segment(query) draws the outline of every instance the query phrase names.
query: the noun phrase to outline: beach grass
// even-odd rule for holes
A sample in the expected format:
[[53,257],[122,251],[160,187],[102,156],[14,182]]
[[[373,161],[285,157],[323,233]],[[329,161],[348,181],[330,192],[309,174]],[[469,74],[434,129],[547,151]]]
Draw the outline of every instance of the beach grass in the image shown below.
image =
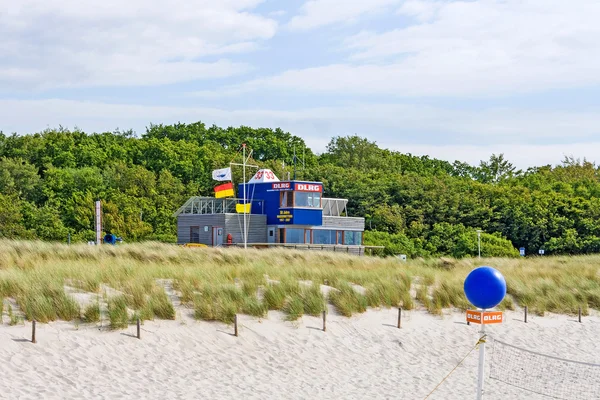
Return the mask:
[[[276,249],[271,250],[207,248],[187,248],[159,243],[125,244],[114,246],[67,245],[41,242],[2,240],[0,244],[0,297],[15,299],[24,318],[41,322],[80,319],[92,321],[100,317],[100,311],[80,306],[65,290],[65,286],[101,296],[108,306],[108,316],[113,327],[125,327],[132,316],[144,319],[175,319],[175,309],[158,280],[169,280],[184,306],[193,307],[197,319],[232,322],[235,314],[240,313],[261,317],[269,310],[282,310],[291,321],[306,315],[319,315],[329,301],[340,314],[348,316],[363,312],[369,307],[384,307],[423,308],[434,314],[442,314],[444,309],[453,308],[463,310],[470,307],[463,293],[463,280],[474,267],[488,264],[501,271],[507,280],[508,296],[498,308],[507,309],[528,306],[532,312],[542,315],[548,312],[576,314],[580,306],[585,314],[591,309],[600,309],[600,256],[570,256],[508,259],[423,259],[401,262],[395,258],[359,257],[346,254]],[[331,286],[327,299],[322,295],[320,285]]]
[[87,305],[84,310],[83,315],[83,319],[85,322],[94,323],[99,322],[101,317],[101,312],[99,303],[95,302],[97,303],[92,303]]

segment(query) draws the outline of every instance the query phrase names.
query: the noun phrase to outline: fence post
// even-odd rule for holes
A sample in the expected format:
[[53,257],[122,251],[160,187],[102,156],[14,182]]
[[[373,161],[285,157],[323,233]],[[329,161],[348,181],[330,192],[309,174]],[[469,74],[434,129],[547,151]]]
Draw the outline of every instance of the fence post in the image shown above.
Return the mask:
[[525,306],[524,311],[524,322],[527,323],[528,310],[528,306]]
[[582,318],[582,310],[581,305],[578,310],[578,322],[581,323],[582,321],[581,316]]
[[32,322],[32,343],[36,343],[36,322],[34,319]]
[[401,316],[402,310],[400,306],[398,309],[398,317],[397,328],[400,329],[401,327]]
[[326,332],[326,313],[325,309],[322,313],[323,319],[323,331]]
[[234,319],[234,334],[237,338],[238,336],[238,318],[237,314],[235,314]]
[[140,318],[138,318],[137,321],[137,338],[140,339],[141,339],[141,331],[140,322]]

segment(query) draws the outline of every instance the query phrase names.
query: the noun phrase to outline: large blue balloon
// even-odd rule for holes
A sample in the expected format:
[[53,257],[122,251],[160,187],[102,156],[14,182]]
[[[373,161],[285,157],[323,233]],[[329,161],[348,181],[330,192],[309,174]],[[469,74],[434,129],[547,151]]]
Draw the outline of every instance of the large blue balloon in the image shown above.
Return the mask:
[[504,298],[506,294],[506,282],[502,274],[497,270],[488,266],[482,266],[471,271],[465,280],[464,285],[464,291],[467,298],[475,307],[483,309],[490,309],[498,305]]

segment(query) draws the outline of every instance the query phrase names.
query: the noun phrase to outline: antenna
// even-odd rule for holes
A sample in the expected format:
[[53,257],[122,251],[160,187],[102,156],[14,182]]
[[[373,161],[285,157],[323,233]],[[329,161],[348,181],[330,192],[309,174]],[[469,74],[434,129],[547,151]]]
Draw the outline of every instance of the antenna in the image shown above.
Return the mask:
[[303,175],[303,179],[306,179],[305,174],[305,152],[306,146],[304,146],[303,149],[303,154],[302,167]]
[[297,177],[296,168],[297,161],[296,152],[296,147],[294,144],[294,153],[293,157],[294,167],[294,179],[295,181]]

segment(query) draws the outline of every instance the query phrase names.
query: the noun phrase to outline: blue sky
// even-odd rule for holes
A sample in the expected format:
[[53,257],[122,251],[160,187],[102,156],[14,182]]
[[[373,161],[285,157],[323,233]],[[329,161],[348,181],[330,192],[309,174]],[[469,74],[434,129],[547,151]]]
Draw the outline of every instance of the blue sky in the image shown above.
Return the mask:
[[322,152],[332,136],[357,134],[394,150],[475,164],[501,152],[518,167],[559,163],[566,155],[600,161],[600,27],[600,3],[595,0],[371,0],[367,1],[345,0],[175,0],[81,1],[0,0],[0,125],[0,131],[30,133],[57,126],[78,127],[89,132],[131,128],[141,134],[149,123],[202,122],[224,126],[280,127],[303,138],[316,152]]

